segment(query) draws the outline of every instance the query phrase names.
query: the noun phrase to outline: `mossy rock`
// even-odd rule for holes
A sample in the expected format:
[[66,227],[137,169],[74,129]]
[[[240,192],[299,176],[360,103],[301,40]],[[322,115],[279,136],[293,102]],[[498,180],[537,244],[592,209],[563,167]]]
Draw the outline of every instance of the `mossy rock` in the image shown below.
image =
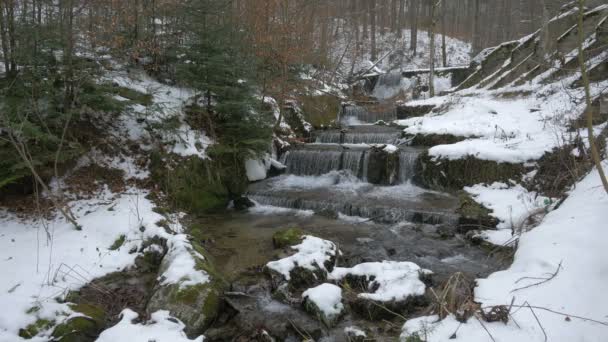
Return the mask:
[[[204,271],[209,275],[210,279],[207,283],[188,286],[180,286],[180,284],[173,284],[164,286],[160,285],[155,289],[153,294],[148,303],[146,310],[150,313],[160,310],[169,310],[171,315],[182,321],[186,326],[186,333],[194,335],[201,334],[213,321],[217,317],[222,303],[221,296],[226,285],[219,273],[215,268],[206,252],[202,247],[195,242],[192,242],[193,248],[193,256],[196,261],[195,269]],[[159,273],[162,273],[170,265],[162,263]],[[197,257],[195,252],[202,255],[204,259]]]
[[19,336],[25,339],[30,339],[42,332],[50,329],[55,323],[54,321],[45,319],[38,319],[37,321],[29,325],[25,328],[19,330]]
[[463,233],[476,229],[494,229],[499,222],[495,217],[491,216],[492,211],[475,201],[471,196],[464,192],[459,193],[459,207],[455,212],[460,215],[458,227],[458,232]]
[[74,317],[59,325],[55,328],[52,334],[55,341],[64,342],[90,342],[95,341],[99,334],[104,328],[104,326],[99,324],[95,319],[79,316],[81,317]]
[[152,313],[159,310],[169,310],[171,315],[182,321],[186,326],[185,331],[189,334],[200,334],[210,325],[217,316],[220,309],[222,288],[218,282],[212,281],[208,283],[182,287],[178,284],[165,286],[161,286],[155,291],[150,300],[147,307],[148,312]]
[[278,249],[287,247],[299,244],[302,240],[302,237],[304,234],[300,229],[296,228],[290,228],[288,229],[279,231],[273,234],[272,240],[274,247]]
[[477,159],[471,156],[462,159],[450,160],[443,158],[435,159],[425,152],[417,160],[414,181],[418,184],[431,189],[440,190],[462,190],[463,187],[482,183],[507,182],[510,180],[520,180],[525,171],[523,164],[501,163],[493,161]]
[[82,303],[77,304],[69,304],[68,306],[74,311],[82,314],[95,321],[98,325],[102,326],[106,320],[106,314],[103,308],[92,304]]

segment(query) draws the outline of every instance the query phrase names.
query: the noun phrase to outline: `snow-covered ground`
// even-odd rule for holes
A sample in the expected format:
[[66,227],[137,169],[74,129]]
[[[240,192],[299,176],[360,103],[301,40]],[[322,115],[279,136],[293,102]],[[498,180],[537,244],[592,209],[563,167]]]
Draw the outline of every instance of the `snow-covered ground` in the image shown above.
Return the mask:
[[[559,208],[547,215],[539,226],[521,235],[513,264],[507,270],[494,273],[486,279],[478,279],[474,298],[486,309],[498,305],[511,307],[509,323],[484,323],[472,317],[466,324],[461,324],[452,316],[438,322],[436,317],[424,317],[408,321],[403,328],[403,339],[416,332],[428,342],[453,340],[470,342],[483,341],[509,342],[514,341],[572,341],[599,342],[608,340],[608,297],[605,290],[608,283],[607,253],[608,228],[608,196],[601,186],[598,171],[594,170],[579,183]],[[604,168],[608,168],[608,161],[603,161]]]
[[170,316],[168,311],[159,311],[151,315],[150,321],[143,323],[133,323],[133,320],[138,319],[138,314],[126,308],[122,313],[122,318],[120,322],[111,328],[104,331],[97,340],[97,342],[114,342],[119,341],[142,342],[148,342],[152,341],[159,342],[203,342],[205,337],[201,336],[192,340],[187,338],[183,331],[185,327],[184,324],[176,320]]
[[[85,200],[77,194],[64,193],[82,230],[77,230],[57,213],[53,219],[33,218],[24,219],[4,210],[0,210],[0,261],[4,272],[0,280],[0,305],[11,310],[0,310],[0,342],[20,342],[19,330],[40,320],[53,321],[55,325],[77,315],[67,304],[59,302],[68,292],[77,290],[94,279],[132,266],[137,256],[143,252],[141,245],[153,236],[167,239],[166,271],[158,277],[163,285],[174,284],[185,286],[209,282],[209,274],[195,268],[196,260],[204,257],[194,251],[182,229],[178,214],[163,216],[153,210],[155,206],[147,197],[148,191],[132,186],[119,193],[113,193],[105,184],[96,184],[101,187]],[[163,136],[160,141],[169,151],[182,156],[198,156],[206,159],[205,148],[213,142],[202,133],[194,130],[185,122],[183,107],[193,95],[192,91],[162,84],[142,74],[121,72],[117,64],[117,70],[108,73],[102,80],[152,96],[150,105],[132,104],[113,123],[116,146],[137,142],[143,150],[149,150],[154,139],[150,131],[151,125],[161,123],[172,118],[180,123],[174,134]],[[123,171],[125,180],[141,180],[150,176],[146,165],[138,165],[137,156],[127,155],[127,151],[120,151],[114,156],[109,156],[94,148],[84,155],[66,177],[51,181],[52,189],[66,189],[71,174],[81,168],[94,165]],[[167,312],[158,312],[151,317],[157,324],[143,325],[130,325],[133,313],[126,311],[121,324],[105,334],[103,341],[111,340],[117,334],[129,334],[137,332],[155,332],[144,340],[177,341],[176,336],[182,336],[183,324],[167,322]],[[47,341],[51,329],[40,333],[33,341]],[[155,335],[159,328],[166,331],[166,335]]]
[[[497,97],[499,93],[482,90],[456,93],[427,100],[410,102],[409,105],[418,105],[431,104],[442,108],[438,113],[396,121],[399,125],[406,126],[405,132],[409,134],[448,134],[468,138],[460,143],[434,146],[428,151],[432,156],[450,159],[458,159],[468,156],[473,156],[480,159],[502,162],[520,163],[536,160],[554,148],[564,145],[574,138],[575,134],[568,132],[567,124],[581,113],[584,106],[573,98],[582,98],[582,89],[565,89],[553,84],[532,95],[506,99]],[[607,86],[608,81],[593,85],[596,94]],[[529,91],[529,87],[514,89],[518,91]]]
[[[369,39],[364,41],[361,48],[362,53],[358,53],[354,43],[349,34],[342,34],[332,50],[332,59],[336,62],[342,60],[339,69],[342,75],[348,75],[351,69],[356,73],[361,71],[376,72],[386,72],[394,70],[406,70],[424,68],[429,67],[430,37],[427,31],[419,30],[417,38],[417,54],[411,53],[410,29],[403,29],[401,39],[396,33],[390,32],[382,35],[377,31],[377,59],[384,58],[372,68],[374,63],[370,64],[371,56],[371,48]],[[448,65],[467,65],[470,61],[471,44],[461,40],[446,36],[447,58]],[[441,36],[436,34],[436,53],[435,60],[437,67],[441,66],[442,61],[441,52]]]
[[[164,283],[187,284],[205,283],[208,279],[207,273],[195,269],[194,251],[181,231],[181,226],[177,220],[170,225],[174,233],[170,234],[157,224],[166,217],[153,211],[154,205],[147,199],[145,191],[132,188],[121,194],[115,194],[106,189],[93,199],[74,201],[70,205],[83,230],[79,231],[61,217],[50,220],[30,219],[21,219],[6,211],[0,212],[0,258],[4,275],[0,279],[0,303],[11,310],[0,310],[0,341],[19,341],[18,330],[41,319],[53,320],[58,323],[74,315],[68,306],[57,301],[69,292],[78,289],[95,278],[132,266],[139,253],[131,253],[132,249],[140,252],[142,243],[155,236],[166,238],[170,247],[170,266],[162,276]],[[120,240],[125,241],[117,245]]]
[[[536,214],[541,214],[548,210],[553,202],[551,199],[528,190],[518,184],[506,184],[497,182],[490,185],[479,184],[471,187],[465,187],[464,190],[473,196],[476,202],[493,211],[490,215],[495,217],[500,221],[497,226],[497,230],[487,230],[481,232],[481,237],[491,243],[497,245],[505,245],[513,242],[516,237],[524,227],[525,220],[530,216]],[[514,238],[513,233],[517,234]]]

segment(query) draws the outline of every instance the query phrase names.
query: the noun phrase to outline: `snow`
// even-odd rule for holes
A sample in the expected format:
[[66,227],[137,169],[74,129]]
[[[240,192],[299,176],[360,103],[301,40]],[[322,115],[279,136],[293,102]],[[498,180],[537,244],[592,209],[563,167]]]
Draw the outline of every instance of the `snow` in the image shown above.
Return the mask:
[[186,335],[183,331],[185,326],[182,322],[170,316],[168,311],[159,311],[152,313],[150,321],[143,323],[133,323],[134,320],[138,318],[138,314],[129,309],[125,309],[121,314],[123,318],[116,325],[102,332],[95,342],[116,342],[120,341],[139,342],[204,342],[203,335],[194,339],[188,339]]
[[339,316],[343,311],[344,307],[342,303],[342,289],[336,285],[325,283],[316,287],[308,289],[302,293],[302,298],[314,303],[321,312],[329,319]]
[[430,273],[429,270],[422,269],[417,265],[411,262],[382,261],[384,262],[375,262],[363,263],[350,268],[336,267],[331,273],[329,278],[335,280],[340,280],[349,275],[364,276],[370,281],[369,288],[377,288],[377,290],[371,293],[359,293],[358,297],[382,302],[401,301],[407,300],[409,296],[422,296],[425,292],[426,286],[420,279],[420,274]]
[[344,328],[344,332],[347,336],[362,337],[364,338],[367,337],[367,334],[362,330],[357,327],[353,326],[349,326],[349,327]]
[[267,172],[273,167],[278,170],[282,170],[286,168],[286,166],[271,157],[267,152],[262,158],[258,159],[249,159],[245,161],[245,165],[246,173],[248,180],[252,182],[262,180],[267,178]]
[[267,176],[267,168],[263,160],[255,159],[249,159],[245,162],[246,174],[249,181],[257,181],[265,179]]
[[[542,86],[531,85],[502,91],[526,91],[537,90],[534,95],[516,97],[509,99],[499,98],[500,92],[475,89],[462,91],[449,95],[427,100],[411,102],[407,105],[431,104],[441,108],[438,112],[419,117],[395,121],[402,126],[407,126],[404,130],[406,134],[448,134],[466,138],[466,140],[453,144],[433,146],[428,153],[435,158],[445,158],[451,160],[464,158],[470,156],[480,159],[499,162],[520,163],[537,160],[556,147],[562,146],[576,135],[568,132],[568,123],[582,113],[584,107],[581,102],[572,100],[583,97],[582,89],[564,89],[559,83]],[[606,81],[592,84],[592,96],[597,96],[608,84]],[[576,77],[571,77],[569,81],[574,81]]]
[[[56,313],[72,311],[65,305],[54,300],[70,291],[76,290],[95,278],[132,266],[139,253],[129,253],[133,249],[138,250],[144,240],[157,236],[167,238],[171,256],[167,275],[170,282],[179,281],[178,274],[190,274],[192,282],[204,282],[205,276],[192,268],[194,260],[184,236],[169,234],[155,223],[166,218],[152,211],[155,205],[145,198],[148,192],[130,188],[124,194],[115,194],[106,189],[93,199],[73,201],[70,206],[83,230],[79,231],[59,216],[47,221],[36,219],[23,220],[8,212],[0,211],[0,258],[4,275],[0,280],[0,303],[12,310],[0,310],[0,341],[19,341],[18,330],[39,319],[62,320]],[[116,250],[109,249],[120,236],[124,236],[125,243]],[[35,315],[27,312],[33,307],[39,308]],[[174,223],[176,232],[180,230],[179,223]]]
[[169,249],[167,254],[164,259],[164,262],[168,262],[168,267],[160,277],[161,285],[179,284],[180,288],[194,285],[207,283],[210,279],[206,272],[196,269],[196,262],[192,254],[199,259],[204,259],[204,257],[198,253],[194,252],[192,247],[185,234],[180,234],[172,237],[169,241]]
[[491,215],[497,218],[501,221],[498,228],[511,228],[512,225],[516,225],[528,214],[532,212],[536,209],[542,208],[546,205],[545,200],[549,199],[543,196],[539,196],[534,192],[530,192],[518,184],[510,186],[504,183],[496,182],[491,185],[483,185],[481,184],[470,187],[466,187],[463,189],[473,196],[475,200],[493,211]]
[[185,121],[184,107],[191,101],[195,94],[192,89],[180,88],[161,83],[144,74],[133,71],[127,73],[123,71],[108,72],[104,79],[119,86],[134,90],[144,94],[149,94],[152,98],[152,104],[147,107],[140,104],[131,104],[131,110],[124,111],[119,119],[120,125],[126,129],[126,136],[131,140],[140,142],[143,149],[150,149],[143,141],[154,140],[155,125],[161,125],[172,120],[177,120],[179,126],[172,131],[163,130],[156,132],[161,138],[163,143],[167,146],[169,151],[184,157],[197,156],[202,159],[206,158],[205,150],[214,142],[201,131],[193,128]]
[[535,192],[531,192],[518,184],[508,184],[497,182],[490,185],[479,184],[471,187],[465,187],[464,190],[473,196],[473,200],[493,211],[490,215],[498,219],[497,231],[483,231],[481,237],[485,240],[497,245],[502,245],[508,242],[512,237],[512,232],[514,229],[518,230],[523,227],[524,221],[531,215],[546,211],[552,202],[550,198],[539,195]]
[[[381,60],[373,69],[371,60],[369,40],[365,40],[360,48],[364,53],[358,52],[354,44],[349,44],[351,36],[340,33],[331,51],[332,58],[336,63],[341,60],[342,64],[338,67],[341,75],[348,75],[353,65],[354,73],[373,72],[378,75],[391,70],[414,69],[428,68],[429,63],[430,39],[429,32],[418,30],[417,48],[419,52],[415,55],[409,54],[410,44],[410,30],[404,29],[401,36],[408,39],[400,38],[393,32],[388,32],[382,36],[379,32],[376,37],[377,53],[379,58],[389,53],[393,55]],[[448,65],[467,65],[470,60],[471,45],[461,40],[446,36]],[[441,65],[441,39],[436,39],[436,65]]]
[[[513,263],[507,270],[494,273],[485,279],[478,279],[474,298],[486,308],[496,305],[510,305],[513,299],[512,318],[506,325],[502,323],[484,323],[484,328],[475,317],[462,325],[451,316],[436,324],[436,317],[425,317],[409,321],[404,325],[402,339],[420,328],[422,323],[427,326],[426,341],[445,341],[458,329],[456,340],[469,342],[488,341],[488,332],[498,341],[605,341],[608,334],[606,314],[608,298],[605,294],[605,286],[608,282],[607,266],[608,252],[605,246],[608,236],[606,225],[608,218],[608,194],[602,189],[598,171],[594,170],[579,182],[559,208],[549,213],[538,227],[521,235]],[[608,161],[603,161],[604,168],[608,167]],[[547,339],[543,334],[544,329]]]
[[266,264],[268,268],[282,275],[287,280],[291,280],[290,272],[297,267],[301,267],[313,271],[319,269],[328,272],[325,263],[331,260],[338,253],[336,245],[330,241],[311,236],[304,236],[302,243],[291,247],[293,250],[298,251],[293,255],[276,261],[272,261]]

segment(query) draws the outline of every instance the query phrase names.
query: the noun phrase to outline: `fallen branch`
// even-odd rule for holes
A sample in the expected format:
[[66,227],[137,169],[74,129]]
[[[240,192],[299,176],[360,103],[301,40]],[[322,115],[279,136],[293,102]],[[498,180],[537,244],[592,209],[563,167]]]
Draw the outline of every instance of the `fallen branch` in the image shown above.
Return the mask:
[[523,277],[519,279],[515,282],[516,284],[523,280],[529,279],[538,280],[542,280],[539,282],[537,282],[523,287],[517,288],[511,291],[511,293],[521,290],[536,286],[541,285],[550,281],[556,277],[562,267],[563,259],[559,264],[555,272],[551,274],[548,278],[532,277]]

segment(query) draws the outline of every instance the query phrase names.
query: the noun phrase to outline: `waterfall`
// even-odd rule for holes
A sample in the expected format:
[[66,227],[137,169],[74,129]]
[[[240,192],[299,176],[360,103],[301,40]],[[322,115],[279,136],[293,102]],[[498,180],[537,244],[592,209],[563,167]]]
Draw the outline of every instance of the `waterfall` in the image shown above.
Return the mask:
[[[350,144],[384,144],[393,143],[402,136],[400,132],[395,133],[381,132],[365,132],[367,133],[349,132],[343,133],[332,131],[334,132],[324,132],[318,135],[316,139],[316,143],[332,143],[337,144],[341,143]],[[343,135],[343,141],[341,141],[341,135]]]
[[419,152],[415,150],[401,150],[399,153],[399,183],[406,183],[413,178],[415,172],[415,168],[418,156],[419,156]]
[[346,170],[351,170],[352,174],[358,176],[356,177],[361,177],[364,173],[362,169],[363,161],[367,153],[364,151],[349,151],[343,153],[342,158],[342,164],[341,169]]
[[287,152],[284,162],[287,167],[287,173],[298,175],[321,175],[332,171],[343,170],[349,170],[354,176],[359,177],[364,174],[363,166],[366,152],[365,150],[326,150],[301,149]]
[[349,124],[374,123],[380,120],[387,122],[391,121],[396,120],[396,109],[393,107],[389,109],[385,110],[377,110],[371,111],[364,107],[356,105],[347,105],[342,108],[340,119],[344,123]]
[[373,90],[373,96],[379,99],[388,99],[393,97],[397,95],[402,89],[404,79],[400,71],[391,71],[391,72],[380,75],[376,84]]
[[302,210],[311,210],[317,212],[328,210],[341,213],[345,215],[372,218],[377,222],[392,223],[403,221],[432,224],[453,223],[457,222],[457,216],[452,213],[445,211],[429,211],[421,209],[402,207],[388,206],[368,201],[362,202],[351,199],[310,199],[278,193],[250,193],[248,197],[260,204]]
[[321,175],[334,170],[340,170],[342,151],[322,150],[314,150],[303,149],[297,150],[288,151],[284,159],[284,163],[287,167],[286,173],[298,175]]

